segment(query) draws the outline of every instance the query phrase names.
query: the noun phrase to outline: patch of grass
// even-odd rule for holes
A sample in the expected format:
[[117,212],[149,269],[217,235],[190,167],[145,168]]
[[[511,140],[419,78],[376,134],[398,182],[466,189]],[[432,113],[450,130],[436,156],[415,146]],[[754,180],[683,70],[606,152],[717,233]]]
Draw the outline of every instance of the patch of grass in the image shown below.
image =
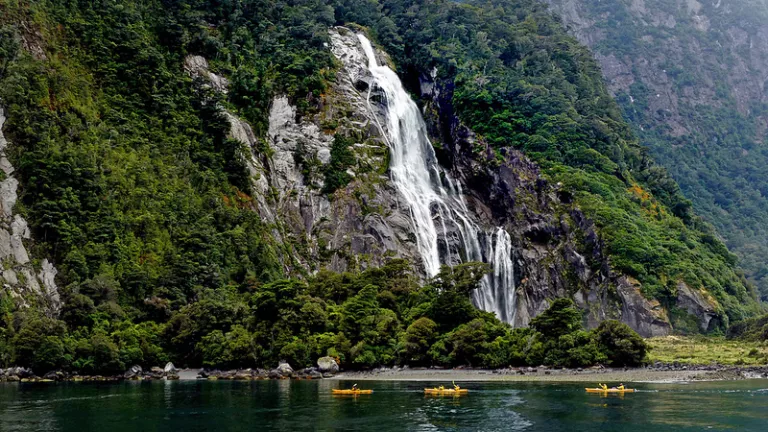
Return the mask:
[[668,336],[646,339],[651,349],[647,357],[650,362],[660,361],[669,363],[674,362],[689,364],[706,364],[717,363],[727,365],[762,365],[768,363],[768,343],[759,342],[728,340],[723,337],[686,336]]

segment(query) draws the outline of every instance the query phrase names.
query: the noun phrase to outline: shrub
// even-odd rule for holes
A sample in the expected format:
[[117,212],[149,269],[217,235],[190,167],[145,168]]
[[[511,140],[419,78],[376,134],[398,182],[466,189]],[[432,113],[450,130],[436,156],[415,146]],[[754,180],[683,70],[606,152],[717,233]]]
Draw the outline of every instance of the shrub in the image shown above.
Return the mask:
[[582,328],[582,321],[581,312],[575,306],[572,300],[565,298],[558,298],[552,303],[548,309],[533,319],[530,324],[532,328],[539,332],[546,339],[556,339],[564,335],[572,333]]
[[434,342],[437,332],[437,324],[429,318],[422,317],[412,323],[406,330],[403,336],[404,352],[404,359],[406,363],[419,365],[428,362],[427,352]]
[[604,354],[609,365],[614,366],[638,366],[642,364],[645,358],[648,348],[644,340],[633,330],[625,324],[615,320],[608,320],[601,323],[594,332],[597,344],[601,352]]
[[45,317],[31,317],[13,338],[14,363],[31,367],[36,373],[41,374],[54,369],[58,369],[68,366],[62,339],[66,332],[64,322]]

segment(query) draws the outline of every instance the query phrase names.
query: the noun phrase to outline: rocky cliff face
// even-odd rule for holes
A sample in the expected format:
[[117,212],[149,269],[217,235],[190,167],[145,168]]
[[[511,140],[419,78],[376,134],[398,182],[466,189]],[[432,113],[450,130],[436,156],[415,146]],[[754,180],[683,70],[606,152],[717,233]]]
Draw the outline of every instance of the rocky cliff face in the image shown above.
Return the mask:
[[[376,265],[393,256],[408,258],[419,264],[414,238],[406,208],[387,179],[388,149],[374,115],[379,107],[368,105],[367,96],[371,80],[364,55],[354,32],[339,27],[331,31],[331,49],[340,63],[335,82],[323,98],[319,112],[302,118],[286,97],[277,97],[273,100],[269,115],[269,127],[265,143],[255,136],[248,124],[231,112],[226,112],[231,124],[230,135],[247,146],[257,210],[264,219],[274,225],[273,236],[285,246],[282,260],[288,273],[313,272],[323,268],[339,271]],[[348,184],[332,193],[324,191],[325,177],[333,158],[333,145],[336,134],[353,141],[348,149],[354,157],[354,162],[344,170],[351,180]],[[226,80],[208,71],[207,62],[200,57],[188,57],[186,67],[191,75],[203,77],[216,91],[226,92]],[[378,53],[385,60],[387,55]]]
[[[257,211],[274,225],[273,235],[289,245],[283,259],[287,271],[314,271],[324,268],[339,270],[377,264],[390,257],[405,257],[420,265],[415,236],[406,207],[387,178],[388,150],[377,116],[381,115],[384,101],[374,95],[369,106],[367,94],[372,84],[364,54],[354,33],[339,27],[331,31],[331,49],[340,63],[335,83],[325,96],[319,113],[301,117],[287,98],[277,96],[272,103],[266,147],[253,133],[249,125],[231,112],[227,113],[232,127],[230,135],[248,146]],[[441,142],[443,163],[465,185],[466,199],[472,212],[487,226],[503,225],[513,237],[517,296],[515,326],[526,326],[534,316],[546,309],[553,298],[571,296],[587,313],[587,326],[594,327],[604,319],[620,319],[645,336],[666,335],[671,329],[666,310],[657,302],[644,299],[637,282],[612,271],[593,225],[571,202],[568,193],[542,179],[537,166],[515,151],[508,152],[503,163],[494,166],[492,154],[477,156],[470,151],[479,144],[473,133],[458,122],[450,106],[450,85],[425,78],[422,97],[426,99],[425,113],[436,142]],[[335,133],[353,137],[354,164],[347,169],[353,181],[331,194],[323,193],[323,172],[331,163]],[[186,66],[192,75],[204,77],[217,91],[226,91],[226,80],[211,73],[203,59],[189,57]],[[384,53],[379,52],[382,61],[388,61]]]
[[6,156],[6,149],[9,144],[1,131],[6,119],[4,108],[0,105],[0,171],[2,171],[0,185],[0,262],[2,262],[2,271],[0,275],[0,289],[8,292],[23,307],[29,306],[32,302],[38,305],[51,316],[57,315],[61,305],[55,278],[57,272],[53,265],[45,258],[39,261],[30,255],[25,244],[33,241],[26,221],[21,215],[12,213],[17,199],[18,182],[13,176],[14,168]]
[[716,226],[731,250],[738,254],[748,276],[759,285],[764,297],[768,296],[768,274],[765,264],[768,253],[768,179],[763,168],[767,162],[768,99],[768,5],[765,1],[741,0],[728,2],[720,0],[626,0],[611,2],[572,0],[547,0],[553,11],[559,15],[570,32],[593,50],[601,66],[609,89],[617,98],[642,140],[654,152],[655,160],[668,169],[698,212]]
[[[505,227],[513,238],[517,297],[515,326],[527,326],[531,319],[546,309],[553,298],[570,296],[586,313],[586,326],[592,329],[605,319],[618,319],[645,336],[667,335],[672,330],[666,310],[658,301],[646,299],[641,293],[639,283],[612,270],[594,225],[571,201],[570,195],[556,184],[551,184],[542,177],[537,166],[516,150],[508,150],[502,163],[498,163],[495,155],[488,146],[458,120],[451,105],[452,83],[437,82],[423,76],[421,88],[433,134],[444,144],[442,158],[454,174],[466,187],[470,207],[478,214]],[[485,153],[476,155],[477,146],[485,148]]]

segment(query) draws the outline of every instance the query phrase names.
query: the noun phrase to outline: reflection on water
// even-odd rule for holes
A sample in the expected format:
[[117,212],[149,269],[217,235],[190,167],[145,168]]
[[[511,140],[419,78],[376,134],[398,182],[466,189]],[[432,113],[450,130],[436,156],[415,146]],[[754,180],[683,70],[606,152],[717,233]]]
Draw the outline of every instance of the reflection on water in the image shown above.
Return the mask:
[[585,394],[583,385],[543,383],[462,383],[471,393],[462,397],[425,397],[422,388],[446,383],[390,382],[365,382],[361,387],[374,389],[374,394],[357,397],[333,397],[331,388],[348,388],[353,382],[319,381],[277,381],[243,382],[172,381],[168,382],[135,382],[115,384],[0,384],[0,431],[102,431],[115,432],[140,430],[163,431],[295,431],[299,430],[454,431],[618,431],[633,430],[678,431],[722,430],[763,431],[768,421],[768,382],[756,381],[683,384],[636,384],[638,393],[622,395]]

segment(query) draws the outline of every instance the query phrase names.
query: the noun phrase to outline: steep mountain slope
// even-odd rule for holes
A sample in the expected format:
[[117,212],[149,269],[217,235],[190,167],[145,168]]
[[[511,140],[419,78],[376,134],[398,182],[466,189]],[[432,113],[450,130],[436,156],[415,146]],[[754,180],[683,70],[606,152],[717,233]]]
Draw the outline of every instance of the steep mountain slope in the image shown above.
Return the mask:
[[759,287],[764,296],[768,295],[768,180],[765,167],[768,160],[768,3],[763,0],[711,1],[672,1],[632,0],[608,2],[569,0],[548,0],[570,30],[579,40],[592,48],[607,80],[609,89],[616,97],[643,143],[649,146],[657,161],[668,169],[698,212],[717,227],[749,276]]
[[[306,363],[313,356],[335,353],[360,366],[403,361],[408,334],[427,331],[431,358],[440,365],[471,362],[458,346],[475,341],[491,352],[504,337],[533,339],[526,330],[513,334],[494,317],[471,308],[469,295],[502,294],[518,300],[491,310],[516,326],[526,326],[557,297],[572,297],[583,310],[589,328],[610,317],[621,320],[645,335],[719,329],[758,310],[753,291],[735,271],[733,255],[691,211],[676,184],[652,163],[624,123],[589,52],[569,37],[539,2],[346,1],[140,2],[69,2],[46,0],[27,4],[1,3],[0,99],[8,118],[3,128],[20,185],[20,213],[30,221],[34,257],[48,257],[56,266],[63,305],[60,314],[42,315],[3,294],[0,358],[50,367],[116,370],[131,363],[154,364],[168,358],[190,365],[265,364],[285,356]],[[421,218],[397,178],[397,140],[403,145],[418,145],[424,157],[407,168],[426,170],[424,194],[434,194]],[[477,258],[492,264],[496,285],[475,265],[457,265]],[[425,255],[426,248],[457,270],[441,270]],[[399,81],[419,97],[424,119]],[[375,39],[380,49],[369,48],[357,34]],[[487,363],[507,361],[509,352]]]

